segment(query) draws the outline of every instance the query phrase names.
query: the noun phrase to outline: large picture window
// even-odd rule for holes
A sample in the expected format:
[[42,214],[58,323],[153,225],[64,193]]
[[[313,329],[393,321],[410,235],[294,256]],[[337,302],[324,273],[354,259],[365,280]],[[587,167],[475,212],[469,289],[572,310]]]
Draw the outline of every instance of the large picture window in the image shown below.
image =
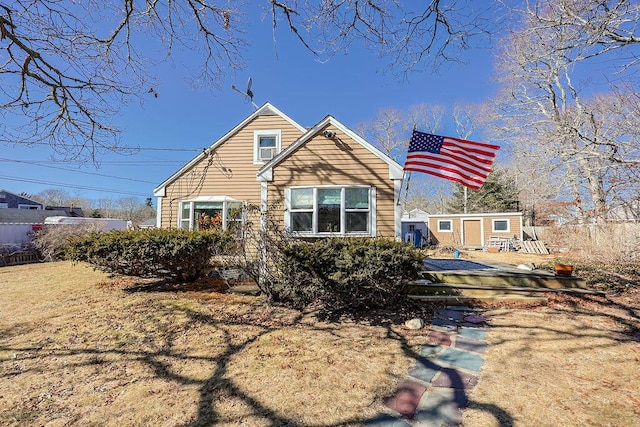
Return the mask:
[[375,218],[375,189],[371,187],[346,187],[325,186],[321,187],[296,187],[288,190],[288,208],[285,220],[288,229],[293,232],[312,235],[347,234],[370,235],[375,234],[374,230]]
[[194,230],[217,229],[240,229],[243,221],[243,202],[227,196],[202,196],[194,199],[181,202],[179,227]]

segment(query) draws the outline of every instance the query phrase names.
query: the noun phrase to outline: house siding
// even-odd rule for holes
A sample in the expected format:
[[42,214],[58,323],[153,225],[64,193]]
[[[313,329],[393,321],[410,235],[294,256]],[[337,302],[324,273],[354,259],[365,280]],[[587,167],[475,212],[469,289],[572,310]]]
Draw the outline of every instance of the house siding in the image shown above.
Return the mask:
[[[482,244],[486,245],[490,237],[494,236],[499,237],[522,239],[522,217],[521,213],[497,213],[495,214],[470,214],[464,215],[460,214],[444,215],[435,215],[429,216],[429,228],[431,243],[439,245],[452,245],[454,246],[464,244],[462,233],[463,233],[462,222],[468,220],[480,220],[482,225]],[[509,231],[503,232],[493,231],[493,220],[509,220]],[[452,222],[452,227],[451,232],[444,232],[438,231],[438,222],[442,220],[448,220]]]
[[226,141],[216,148],[214,152],[186,170],[177,178],[165,186],[165,194],[162,200],[160,227],[177,227],[179,218],[179,202],[199,196],[226,195],[250,203],[260,205],[260,184],[256,179],[256,173],[263,164],[254,164],[254,131],[281,129],[281,149],[284,149],[301,136],[302,132],[285,119],[277,115],[262,115],[255,118],[244,127],[240,129]]
[[5,190],[0,190],[0,203],[8,205],[5,208],[13,208],[17,209],[21,205],[25,205],[38,207],[38,209],[43,209],[44,207],[42,204],[32,200],[10,192]]
[[[273,180],[268,183],[268,201],[271,211],[271,219],[282,226],[284,225],[284,189],[296,186],[343,185],[368,185],[376,188],[376,236],[394,237],[395,233],[394,211],[395,213],[394,184],[389,177],[389,165],[383,161],[370,151],[333,126],[329,125],[322,129],[312,138],[273,168]],[[330,139],[321,134],[327,130],[335,132],[337,138]]]

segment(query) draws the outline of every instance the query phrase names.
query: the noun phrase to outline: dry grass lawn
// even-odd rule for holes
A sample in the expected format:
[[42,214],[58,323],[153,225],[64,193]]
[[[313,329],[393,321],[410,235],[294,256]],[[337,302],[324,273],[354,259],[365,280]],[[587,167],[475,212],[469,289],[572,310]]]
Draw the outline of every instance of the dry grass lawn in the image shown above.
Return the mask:
[[[488,335],[489,345],[479,384],[470,394],[470,407],[464,413],[464,425],[476,427],[493,426],[640,426],[640,288],[636,287],[622,295],[577,298],[560,296],[551,297],[548,305],[537,307],[505,307],[488,311],[492,320]],[[533,262],[539,265],[552,261],[555,257],[536,255],[470,253],[470,257],[490,257],[513,263]]]
[[411,355],[425,340],[423,331],[411,332],[389,324],[376,326],[351,322],[321,323],[311,315],[265,305],[260,299],[228,295],[209,289],[155,291],[138,285],[131,279],[112,280],[88,267],[62,262],[0,268],[0,426],[128,425],[165,426],[185,425],[256,426],[358,425],[364,419],[375,416],[382,407],[381,400],[406,373],[412,361]]
[[[388,322],[321,322],[313,314],[266,306],[259,298],[232,296],[215,291],[215,284],[205,283],[185,289],[158,289],[130,278],[112,279],[87,267],[64,262],[0,268],[0,426],[132,425],[163,426],[187,425],[308,426],[357,425],[383,410],[382,399],[393,391],[396,383],[405,378],[417,349],[426,342],[425,331],[412,332]],[[624,295],[586,300],[558,297],[543,307],[493,307],[489,332],[489,346],[479,384],[470,393],[470,408],[464,412],[464,426],[639,426],[640,414],[640,293],[637,289]]]

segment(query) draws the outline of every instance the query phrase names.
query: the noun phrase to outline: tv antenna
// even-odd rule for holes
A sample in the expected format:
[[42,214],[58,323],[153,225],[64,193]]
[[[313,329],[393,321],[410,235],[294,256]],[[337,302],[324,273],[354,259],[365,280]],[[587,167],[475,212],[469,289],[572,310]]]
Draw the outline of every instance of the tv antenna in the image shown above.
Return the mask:
[[232,89],[246,97],[247,100],[252,104],[255,109],[258,109],[258,107],[253,101],[253,92],[251,91],[252,83],[252,79],[250,76],[247,83],[247,88],[245,92],[239,90],[236,86],[232,85],[231,87]]

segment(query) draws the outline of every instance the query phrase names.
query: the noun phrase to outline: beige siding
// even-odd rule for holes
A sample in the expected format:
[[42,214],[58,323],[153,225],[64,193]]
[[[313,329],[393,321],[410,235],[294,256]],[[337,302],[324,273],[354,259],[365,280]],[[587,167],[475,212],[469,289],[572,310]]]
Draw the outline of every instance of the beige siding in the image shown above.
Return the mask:
[[[453,215],[451,216],[445,216],[429,217],[429,227],[432,243],[442,245],[452,245],[454,246],[462,244],[462,220],[473,219],[480,219],[482,223],[483,243],[486,245],[491,236],[521,239],[521,216],[517,215],[478,215],[470,214],[466,216]],[[509,220],[509,232],[493,232],[493,219]],[[451,232],[438,232],[438,220],[448,220],[452,221],[452,228]]]
[[[394,189],[393,182],[389,177],[389,165],[348,136],[332,126],[327,126],[273,169],[273,182],[269,182],[268,200],[270,204],[278,201],[279,209],[274,209],[273,219],[281,224],[284,219],[284,190],[292,186],[319,185],[370,185],[376,187],[377,221],[377,236],[394,237]],[[322,135],[323,130],[333,130],[338,137],[332,140]]]
[[225,142],[217,148],[213,154],[194,165],[175,180],[166,186],[165,196],[162,200],[162,211],[161,227],[173,227],[177,226],[179,215],[179,201],[201,196],[218,196],[225,195],[250,203],[259,204],[261,187],[256,178],[256,172],[263,165],[254,163],[254,131],[281,129],[282,150],[301,136],[302,132],[278,115],[268,116],[264,115],[257,117],[233,135]]
[[[489,217],[484,219],[484,243],[488,242],[490,236],[510,238],[514,238],[520,239],[521,235],[521,217],[499,217],[491,218]],[[496,232],[492,231],[492,219],[509,220],[509,232]]]
[[[462,237],[460,233],[461,227],[460,219],[455,217],[443,217],[435,218],[429,217],[429,230],[432,237],[432,243],[445,246],[458,245],[461,243]],[[451,220],[452,222],[451,232],[438,232],[438,220]]]

